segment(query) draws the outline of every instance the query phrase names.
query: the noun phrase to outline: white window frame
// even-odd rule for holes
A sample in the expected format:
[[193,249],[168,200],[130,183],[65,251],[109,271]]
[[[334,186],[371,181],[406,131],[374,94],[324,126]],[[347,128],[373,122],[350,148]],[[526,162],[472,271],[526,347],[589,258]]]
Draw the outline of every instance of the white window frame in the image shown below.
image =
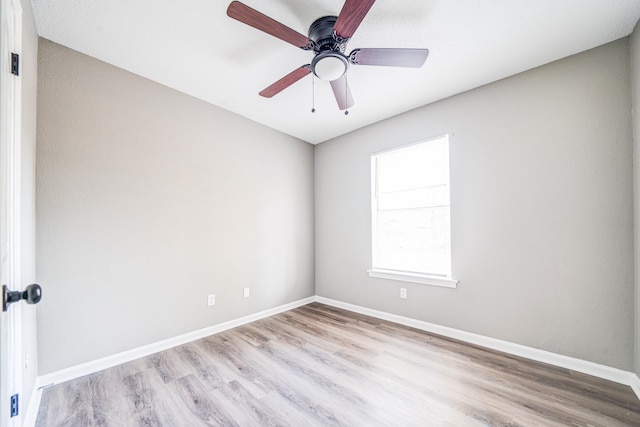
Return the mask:
[[[377,157],[386,153],[399,150],[438,139],[445,138],[449,141],[451,135],[445,134],[436,137],[420,141],[371,154],[371,227],[372,245],[371,260],[372,268],[367,271],[370,277],[423,284],[451,288],[457,288],[458,281],[449,276],[442,275],[426,274],[414,272],[384,269],[374,267],[375,253],[377,246],[377,235],[376,231],[377,217],[377,197],[376,193],[377,185],[376,160]],[[450,179],[449,181],[449,192],[450,190]]]

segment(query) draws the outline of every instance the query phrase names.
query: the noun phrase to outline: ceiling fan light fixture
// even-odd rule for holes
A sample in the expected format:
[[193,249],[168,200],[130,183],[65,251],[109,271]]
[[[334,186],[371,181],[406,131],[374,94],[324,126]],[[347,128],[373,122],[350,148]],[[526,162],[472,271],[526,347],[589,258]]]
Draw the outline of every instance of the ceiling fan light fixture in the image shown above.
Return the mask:
[[324,52],[317,55],[313,60],[311,65],[314,73],[320,79],[328,81],[333,81],[339,79],[346,72],[348,64],[347,59],[343,56],[334,52]]

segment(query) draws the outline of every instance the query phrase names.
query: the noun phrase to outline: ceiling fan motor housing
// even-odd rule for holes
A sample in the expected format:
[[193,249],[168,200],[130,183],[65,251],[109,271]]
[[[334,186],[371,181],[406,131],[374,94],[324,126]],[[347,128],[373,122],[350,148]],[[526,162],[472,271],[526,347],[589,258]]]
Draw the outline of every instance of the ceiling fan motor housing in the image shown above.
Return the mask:
[[321,79],[331,81],[338,79],[345,73],[348,67],[348,61],[343,53],[345,49],[345,43],[337,40],[334,36],[334,26],[337,20],[337,16],[325,16],[318,19],[312,23],[309,29],[309,39],[313,41],[314,51],[316,55],[313,59],[311,65],[314,74]]
[[[314,42],[314,51],[318,53],[325,50],[334,50],[339,48],[333,35],[333,29],[337,20],[337,16],[325,16],[320,18],[319,18],[310,25],[308,35],[309,39]],[[341,49],[345,49],[343,45]]]

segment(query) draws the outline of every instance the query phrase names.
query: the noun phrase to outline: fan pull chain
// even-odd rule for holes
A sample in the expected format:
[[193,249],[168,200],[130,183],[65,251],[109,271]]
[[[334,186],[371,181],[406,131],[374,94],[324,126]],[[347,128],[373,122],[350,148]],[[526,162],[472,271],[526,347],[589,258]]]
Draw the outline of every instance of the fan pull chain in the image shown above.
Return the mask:
[[[348,80],[346,72],[344,76],[345,78],[345,102],[348,104],[349,99],[348,98],[349,91],[348,84]],[[349,114],[348,107],[346,107],[345,110],[345,116],[347,116]]]
[[315,113],[316,109],[315,108],[315,78],[313,74],[314,73],[310,73],[312,74],[312,107],[311,112],[314,113]]

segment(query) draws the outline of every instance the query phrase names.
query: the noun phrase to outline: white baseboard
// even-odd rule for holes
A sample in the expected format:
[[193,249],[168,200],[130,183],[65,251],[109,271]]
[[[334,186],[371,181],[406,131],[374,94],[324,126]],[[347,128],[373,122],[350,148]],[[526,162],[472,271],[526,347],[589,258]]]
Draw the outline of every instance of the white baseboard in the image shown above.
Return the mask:
[[314,302],[316,297],[312,296],[307,298],[222,323],[191,332],[154,343],[123,352],[40,376],[36,381],[36,386],[39,388],[63,382],[90,374],[168,349],[224,331],[232,328],[240,326]]
[[637,374],[633,374],[633,377],[630,385],[632,389],[635,393],[638,398],[640,399],[640,379]]
[[506,353],[576,371],[632,387],[632,388],[640,400],[640,381],[635,373],[571,357],[497,339],[460,330],[405,317],[322,297],[316,296],[315,300],[320,303],[400,324],[444,336]]

